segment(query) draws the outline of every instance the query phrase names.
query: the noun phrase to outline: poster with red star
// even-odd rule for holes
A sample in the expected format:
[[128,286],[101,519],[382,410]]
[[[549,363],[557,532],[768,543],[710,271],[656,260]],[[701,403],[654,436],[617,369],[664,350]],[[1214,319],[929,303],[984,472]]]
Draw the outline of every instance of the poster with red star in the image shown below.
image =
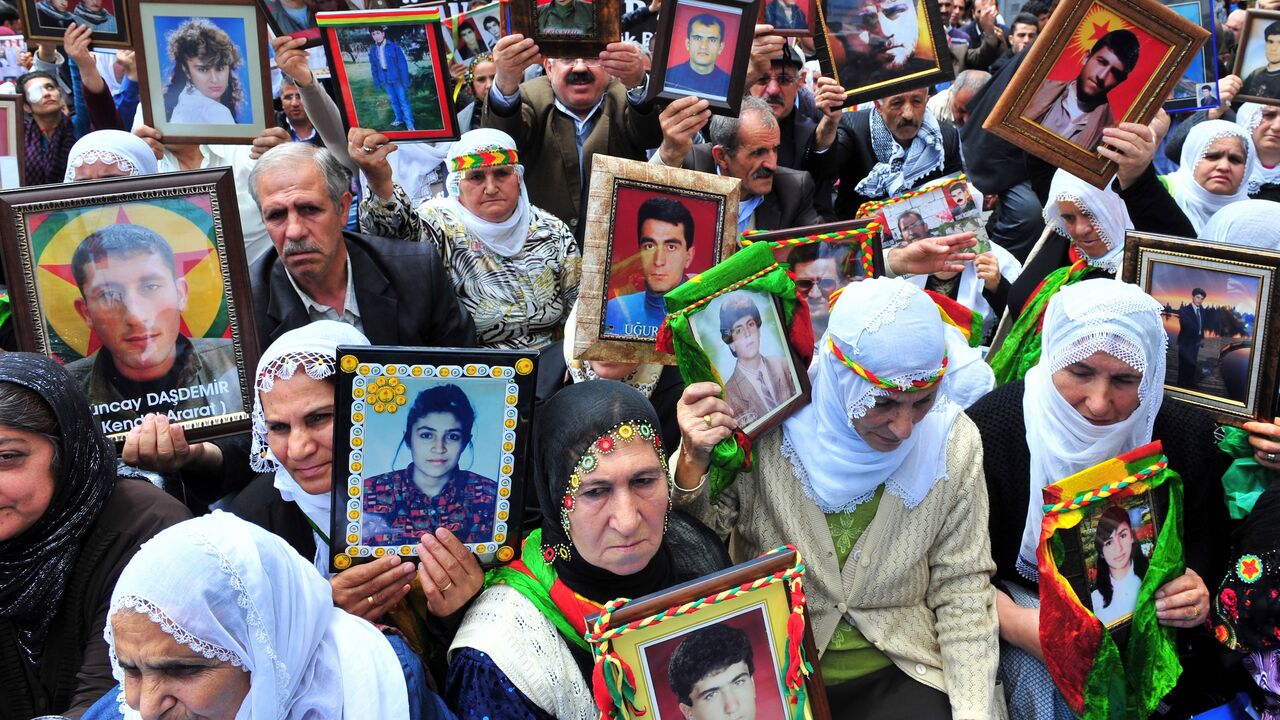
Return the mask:
[[1144,125],[1151,121],[1209,37],[1209,32],[1155,0],[1065,0],[1061,2],[1026,55],[982,127],[1039,158],[1103,189],[1116,172],[1115,156],[1104,148],[1104,131],[1128,122]]
[[234,192],[229,171],[217,170],[135,178],[122,178],[6,193],[0,200],[5,219],[0,249],[9,278],[20,348],[45,354],[62,364],[83,390],[104,433],[118,440],[149,414],[163,415],[195,437],[238,423],[247,425],[249,402],[247,379],[256,363],[256,347],[242,323],[253,314],[237,297],[247,297],[248,287],[242,237],[235,214],[225,218],[219,209],[234,206]]

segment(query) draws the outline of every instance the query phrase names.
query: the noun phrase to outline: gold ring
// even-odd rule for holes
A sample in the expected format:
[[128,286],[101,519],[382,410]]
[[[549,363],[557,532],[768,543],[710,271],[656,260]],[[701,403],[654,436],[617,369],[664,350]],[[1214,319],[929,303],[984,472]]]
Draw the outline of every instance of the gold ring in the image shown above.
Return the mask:
[[451,580],[447,585],[441,588],[440,591],[442,594],[453,586],[453,582]]
[[707,414],[703,416],[704,422],[708,428],[712,428],[712,418],[711,414]]
[[375,604],[373,596],[372,595],[367,597],[367,601],[370,606],[372,606]]

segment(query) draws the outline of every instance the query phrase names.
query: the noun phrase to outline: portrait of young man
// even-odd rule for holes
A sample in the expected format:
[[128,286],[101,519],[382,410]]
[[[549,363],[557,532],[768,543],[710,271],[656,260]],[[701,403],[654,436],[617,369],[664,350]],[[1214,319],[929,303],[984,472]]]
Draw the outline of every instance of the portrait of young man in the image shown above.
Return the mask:
[[645,290],[609,299],[605,309],[604,333],[639,339],[653,339],[667,314],[663,296],[686,280],[686,274],[695,257],[695,228],[692,213],[680,200],[669,196],[654,196],[645,200],[638,209],[636,224],[640,258],[645,284]]
[[1204,310],[1202,306],[1207,294],[1204,289],[1197,287],[1192,290],[1190,304],[1182,306],[1178,311],[1179,321],[1179,330],[1177,338],[1178,356],[1177,386],[1188,389],[1195,389],[1198,385],[1200,372],[1198,355],[1204,341]]
[[72,257],[72,270],[81,296],[75,300],[75,310],[102,344],[97,351],[65,366],[85,394],[105,433],[127,432],[135,420],[150,412],[167,413],[175,422],[243,411],[233,340],[220,338],[189,338],[182,333],[182,314],[188,303],[188,284],[178,276],[173,249],[154,231],[138,225],[112,225],[90,234],[79,244]]
[[[729,348],[735,360],[733,370],[725,384],[725,397],[741,427],[749,432],[751,425],[763,419],[795,395],[796,389],[792,380],[788,358],[781,355],[765,355],[762,351],[763,335],[774,328],[765,329],[761,310],[751,293],[739,291],[731,294],[721,305],[719,311],[719,328],[721,339]],[[718,368],[722,376],[728,368]]]
[[758,710],[753,653],[748,636],[741,630],[721,623],[693,631],[682,640],[668,661],[667,674],[670,689],[676,697],[684,720],[756,720],[760,714]]
[[972,212],[976,209],[975,202],[965,186],[958,182],[951,185],[947,190],[953,216],[960,216]]
[[370,29],[370,38],[372,42],[368,56],[374,85],[386,94],[394,115],[392,129],[415,130],[412,108],[408,96],[410,79],[408,59],[403,49],[395,42],[387,38],[387,27],[375,27]]
[[1265,64],[1250,71],[1246,68],[1242,69],[1247,72],[1239,95],[1280,99],[1280,21],[1274,21],[1267,24],[1263,30]]
[[838,69],[839,79],[847,86],[874,84],[937,68],[936,54],[932,52],[925,56],[916,53],[922,30],[927,33],[928,29],[921,27],[918,17],[917,0],[853,0],[851,8],[846,13],[826,18],[832,35],[843,44],[844,58]]
[[583,0],[553,0],[536,10],[536,26],[538,31],[546,35],[585,36],[594,31],[594,9],[591,2]]
[[719,99],[727,98],[731,76],[716,64],[726,46],[726,25],[719,17],[706,13],[698,13],[687,22],[687,32],[684,46],[688,52],[689,60],[669,68],[665,80],[666,89],[683,91],[695,95]]
[[1119,121],[1110,104],[1108,94],[1126,80],[1138,63],[1140,55],[1140,43],[1134,32],[1124,29],[1116,29],[1099,38],[1085,57],[1078,75],[1072,81],[1046,80],[1026,108],[1024,115],[1049,131],[1091,152],[1095,151],[1102,138],[1103,129],[1116,125]]

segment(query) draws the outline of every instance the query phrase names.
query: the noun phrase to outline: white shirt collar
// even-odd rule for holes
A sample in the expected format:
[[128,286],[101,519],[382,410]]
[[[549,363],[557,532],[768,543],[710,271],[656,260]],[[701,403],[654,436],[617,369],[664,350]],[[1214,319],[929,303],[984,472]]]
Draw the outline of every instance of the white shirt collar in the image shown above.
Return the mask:
[[584,126],[592,122],[596,114],[601,108],[604,103],[605,97],[603,94],[600,100],[587,115],[585,119],[581,119],[576,113],[572,111],[559,100],[557,96],[554,100],[555,107],[568,116],[574,121],[577,133],[582,134]]
[[[340,314],[345,317],[348,313],[358,320],[360,314],[354,291],[354,284],[350,256],[348,252],[345,265],[346,279],[346,289],[343,312]],[[336,309],[318,302],[302,289],[286,269],[286,276],[302,301],[309,314],[315,313],[338,316]]]

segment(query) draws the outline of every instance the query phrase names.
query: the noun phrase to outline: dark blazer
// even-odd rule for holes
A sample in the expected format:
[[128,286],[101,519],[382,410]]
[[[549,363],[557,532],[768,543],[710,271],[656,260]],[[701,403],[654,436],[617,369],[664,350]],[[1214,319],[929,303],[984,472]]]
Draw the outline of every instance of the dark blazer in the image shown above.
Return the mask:
[[[1181,347],[1198,348],[1200,342],[1204,336],[1202,324],[1196,314],[1193,305],[1189,304],[1180,308],[1178,312],[1180,324],[1177,343]],[[1200,318],[1204,317],[1206,310],[1201,308]],[[1191,356],[1193,360],[1196,354],[1194,351]]]
[[[274,473],[263,473],[255,477],[244,490],[235,497],[227,507],[229,512],[282,538],[302,556],[309,561],[313,560],[317,549],[314,535],[303,512],[296,503],[285,501],[274,484]],[[331,530],[328,526],[320,528],[327,536]]]
[[[852,218],[862,204],[869,200],[881,200],[889,198],[873,198],[859,194],[855,188],[870,172],[878,161],[872,148],[870,128],[870,115],[876,109],[870,108],[852,113],[845,113],[838,124],[836,140],[825,152],[818,153],[812,143],[806,150],[805,168],[819,181],[838,178],[839,182],[835,206],[837,217]],[[944,163],[941,170],[932,172],[917,180],[914,187],[919,187],[931,181],[962,170],[959,135],[953,124],[939,120],[943,143]]]
[[[814,206],[815,182],[808,172],[795,170],[779,165],[774,176],[772,190],[755,210],[755,230],[779,230],[823,223],[824,219]],[[682,164],[684,168],[713,174],[717,172],[709,143],[694,145]]]
[[164,529],[192,517],[178,501],[144,479],[120,478],[81,546],[34,673],[29,673],[18,648],[16,629],[8,619],[0,617],[0,684],[5,698],[0,703],[0,720],[26,720],[34,716],[62,714],[77,718],[116,685],[103,635],[112,590],[125,566],[145,541]]
[[[469,314],[458,302],[452,284],[430,243],[402,242],[347,232],[344,236],[351,263],[355,294],[365,334],[374,345],[445,347],[474,347],[476,343],[474,325]],[[252,266],[250,273],[258,335],[263,350],[285,332],[307,325],[311,320],[274,248]]]

